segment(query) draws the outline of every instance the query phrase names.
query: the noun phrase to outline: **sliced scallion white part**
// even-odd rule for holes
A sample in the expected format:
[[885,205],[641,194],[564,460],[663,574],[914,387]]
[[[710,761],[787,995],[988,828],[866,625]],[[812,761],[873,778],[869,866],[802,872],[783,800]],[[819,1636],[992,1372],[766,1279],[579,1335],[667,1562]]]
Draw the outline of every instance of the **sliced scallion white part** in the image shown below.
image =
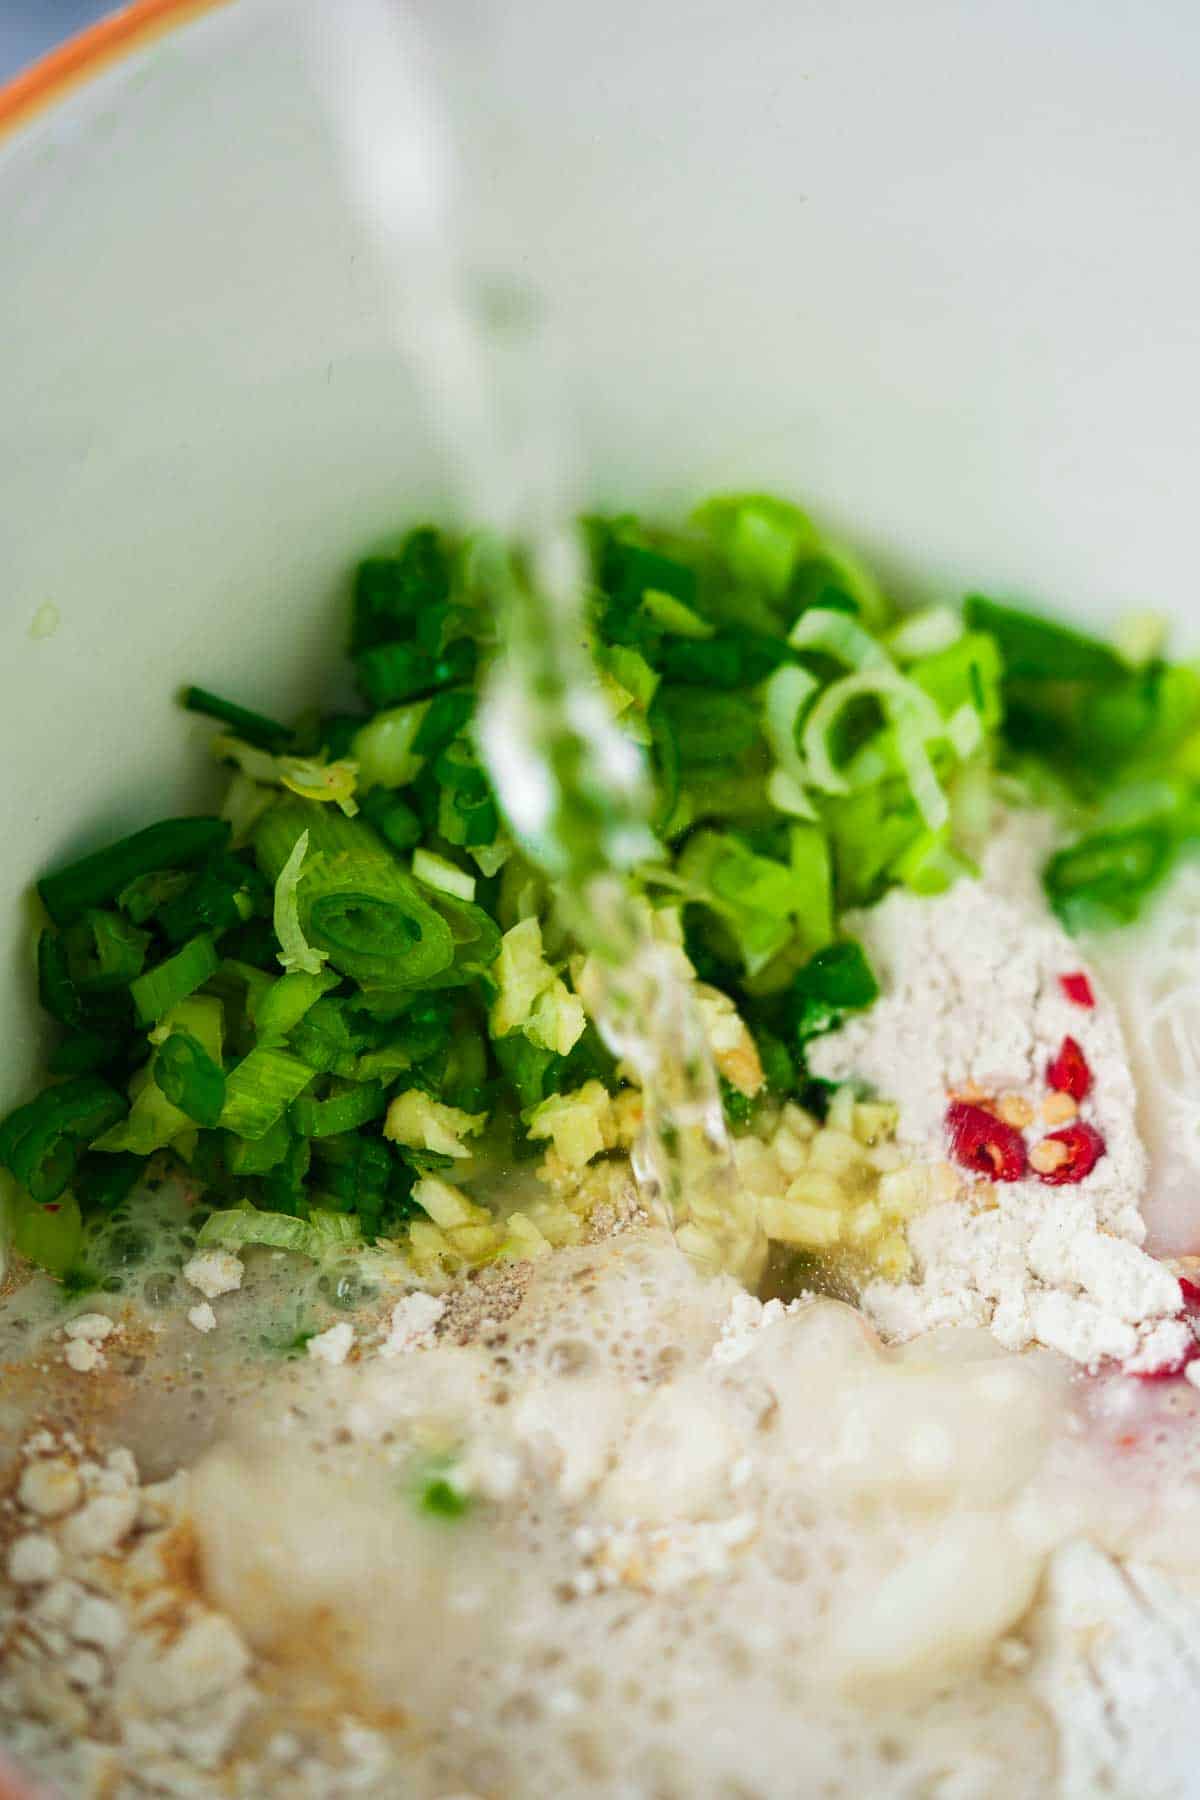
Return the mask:
[[355,795],[360,764],[347,758],[326,764],[322,759],[271,754],[228,733],[219,733],[212,741],[213,754],[221,760],[231,762],[254,782],[275,787],[282,787],[304,798],[337,805],[348,818],[359,811]]
[[477,879],[448,860],[423,848],[414,851],[412,862],[412,873],[415,879],[429,887],[466,901],[474,901]]
[[892,667],[891,660],[881,644],[849,614],[836,609],[815,607],[803,613],[789,635],[789,643],[795,649],[824,652],[855,670]]
[[913,712],[899,718],[896,724],[897,744],[906,779],[922,818],[931,831],[939,831],[949,820],[949,801],[938,779],[925,746],[930,735]]
[[278,959],[285,971],[318,975],[327,959],[326,953],[310,945],[304,936],[299,917],[297,890],[308,848],[309,834],[307,828],[298,838],[276,881],[273,912],[274,929],[281,946]]
[[899,659],[908,661],[935,654],[955,643],[964,633],[965,627],[959,614],[949,606],[940,605],[925,608],[903,619],[890,634],[889,645],[892,652]]
[[844,708],[855,699],[869,695],[879,698],[891,722],[899,726],[902,720],[911,720],[919,735],[919,742],[945,734],[945,723],[931,697],[891,666],[864,668],[829,685],[809,714],[802,733],[802,749],[811,783],[826,792],[840,794],[849,793],[851,785],[844,772],[834,765],[829,741],[832,729]]
[[769,774],[767,785],[768,798],[776,810],[795,818],[812,820],[817,817],[815,809],[804,790],[790,773],[782,767],[778,767]]
[[820,685],[809,672],[793,664],[785,664],[776,669],[765,683],[763,691],[763,721],[765,733],[778,766],[768,781],[769,798],[778,809],[795,817],[814,818],[815,812],[804,791],[808,776],[796,742],[796,730],[801,710]]
[[955,711],[946,723],[945,734],[960,761],[965,761],[982,743],[984,735],[983,723],[978,711],[970,702],[964,702]]

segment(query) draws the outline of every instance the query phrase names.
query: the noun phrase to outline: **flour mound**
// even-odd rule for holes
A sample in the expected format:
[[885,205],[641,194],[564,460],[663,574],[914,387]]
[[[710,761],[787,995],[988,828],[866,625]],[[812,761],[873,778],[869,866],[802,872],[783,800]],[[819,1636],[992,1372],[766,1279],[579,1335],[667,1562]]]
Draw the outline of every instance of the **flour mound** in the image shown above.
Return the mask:
[[1079,949],[1054,920],[1031,876],[1040,865],[1046,827],[1037,814],[1010,820],[989,854],[980,880],[962,881],[936,900],[897,892],[850,922],[875,966],[883,993],[873,1008],[812,1048],[812,1072],[829,1080],[861,1079],[900,1104],[898,1138],[920,1161],[935,1165],[948,1155],[944,1121],[949,1096],[964,1090],[1026,1102],[1031,1144],[1051,1127],[1041,1121],[1048,1064],[1068,1034],[1084,1051],[1094,1082],[1078,1113],[1101,1132],[1107,1149],[1090,1175],[1073,1187],[1046,1186],[1034,1176],[1012,1183],[967,1182],[961,1198],[928,1207],[908,1228],[918,1279],[900,1286],[876,1281],[865,1290],[863,1304],[881,1329],[900,1340],[944,1324],[985,1324],[1008,1349],[1039,1341],[1084,1364],[1139,1358],[1153,1332],[1153,1352],[1166,1362],[1186,1346],[1189,1328],[1172,1320],[1182,1305],[1178,1283],[1166,1268],[1141,1251],[1147,1160],[1135,1123],[1135,1087],[1117,1013],[1094,978],[1095,1007],[1081,1008],[1063,992],[1061,977],[1082,967]]

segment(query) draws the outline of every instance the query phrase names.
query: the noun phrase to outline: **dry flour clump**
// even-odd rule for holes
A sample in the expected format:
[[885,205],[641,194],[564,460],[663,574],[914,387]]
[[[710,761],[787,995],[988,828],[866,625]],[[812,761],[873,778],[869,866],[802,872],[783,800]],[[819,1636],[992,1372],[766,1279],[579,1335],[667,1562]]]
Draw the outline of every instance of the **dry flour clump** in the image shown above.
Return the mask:
[[[898,1138],[921,1161],[934,1165],[947,1157],[946,1110],[951,1096],[1000,1102],[1031,1145],[1074,1116],[1101,1133],[1106,1152],[1077,1185],[1047,1185],[1033,1173],[1015,1182],[964,1181],[961,1197],[926,1208],[908,1227],[918,1279],[901,1286],[876,1281],[864,1291],[864,1305],[881,1328],[900,1339],[945,1324],[987,1324],[1006,1348],[1040,1341],[1087,1365],[1110,1357],[1144,1367],[1172,1361],[1191,1346],[1191,1328],[1176,1318],[1182,1301],[1176,1278],[1141,1250],[1147,1161],[1135,1124],[1135,1090],[1116,1012],[1095,982],[1091,1008],[1070,998],[1061,978],[1080,969],[1080,952],[1050,915],[1029,873],[1040,865],[1042,827],[1038,818],[1010,823],[988,856],[981,881],[961,881],[943,897],[927,899],[896,892],[852,922],[878,973],[883,993],[871,1010],[812,1048],[812,1072],[832,1081],[858,1077],[900,1104]],[[1067,1036],[1077,1041],[1091,1073],[1091,1088],[1078,1105],[1048,1087],[1047,1068]]]
[[129,1450],[115,1448],[103,1460],[89,1457],[73,1434],[40,1432],[26,1439],[11,1507],[15,1529],[0,1557],[0,1742],[55,1792],[93,1800],[169,1794],[183,1800],[220,1800],[284,1792],[298,1800],[346,1800],[352,1795],[398,1793],[401,1785],[384,1739],[353,1715],[335,1711],[320,1720],[319,1752],[293,1737],[294,1753],[281,1755],[282,1735],[269,1732],[273,1695],[259,1683],[254,1654],[235,1621],[205,1598],[186,1473],[145,1485]]

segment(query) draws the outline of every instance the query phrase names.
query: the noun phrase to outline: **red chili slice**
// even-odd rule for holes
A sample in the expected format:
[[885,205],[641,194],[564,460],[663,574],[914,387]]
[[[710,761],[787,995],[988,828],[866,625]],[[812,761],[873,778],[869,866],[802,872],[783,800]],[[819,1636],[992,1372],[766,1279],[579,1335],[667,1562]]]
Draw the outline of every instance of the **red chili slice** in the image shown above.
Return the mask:
[[1050,1062],[1047,1069],[1047,1081],[1052,1089],[1067,1094],[1078,1102],[1085,1097],[1092,1085],[1092,1074],[1082,1049],[1073,1037],[1065,1036],[1056,1055]]
[[1036,1168],[1036,1154],[1033,1165],[1038,1179],[1046,1185],[1064,1185],[1079,1183],[1091,1172],[1106,1150],[1105,1140],[1092,1124],[1080,1121],[1050,1134],[1041,1140],[1035,1151],[1042,1145],[1063,1145],[1069,1154],[1054,1168],[1044,1170]]
[[1092,1009],[1095,1005],[1094,993],[1088,975],[1081,970],[1059,976],[1060,985],[1066,997],[1074,1003],[1086,1009]]
[[1026,1147],[1020,1132],[981,1107],[964,1101],[953,1101],[948,1108],[945,1121],[953,1156],[963,1166],[996,1181],[1014,1181],[1023,1178],[1027,1168]]

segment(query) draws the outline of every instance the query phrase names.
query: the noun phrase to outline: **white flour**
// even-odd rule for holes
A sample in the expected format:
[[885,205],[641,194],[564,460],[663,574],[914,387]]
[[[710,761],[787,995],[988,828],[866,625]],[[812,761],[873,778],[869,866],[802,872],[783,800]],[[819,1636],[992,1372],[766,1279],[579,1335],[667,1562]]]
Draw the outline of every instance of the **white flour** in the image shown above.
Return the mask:
[[1133,1562],[1121,1566],[1084,1539],[1061,1547],[1050,1561],[1033,1635],[1037,1653],[1031,1678],[1054,1718],[1058,1741],[1057,1794],[1064,1800],[1089,1800],[1100,1794],[1139,1796],[1137,1800],[1173,1800],[1196,1792],[1194,1721],[1200,1697],[1200,1607],[1150,1566]]
[[1067,997],[1059,978],[1082,968],[1079,949],[1051,917],[1033,879],[1041,861],[1046,829],[1038,814],[1010,821],[986,859],[982,881],[963,881],[934,901],[897,892],[851,922],[873,963],[884,992],[871,1010],[813,1047],[812,1071],[828,1079],[860,1078],[900,1104],[899,1139],[930,1164],[947,1157],[945,1118],[949,1095],[958,1091],[1025,1102],[1030,1118],[1024,1134],[1030,1146],[1051,1129],[1041,1110],[1050,1094],[1045,1071],[1067,1035],[1077,1040],[1091,1069],[1092,1089],[1079,1105],[1079,1118],[1099,1129],[1107,1149],[1090,1174],[1073,1186],[1047,1186],[1034,1175],[1012,1182],[967,1181],[963,1197],[929,1207],[908,1228],[919,1279],[908,1285],[872,1283],[863,1302],[881,1329],[902,1339],[943,1324],[987,1324],[1002,1345],[1015,1349],[1038,1340],[1089,1366],[1109,1357],[1147,1368],[1176,1359],[1191,1343],[1190,1327],[1175,1318],[1182,1304],[1178,1283],[1165,1267],[1141,1251],[1147,1162],[1135,1123],[1135,1092],[1117,1013],[1093,978],[1096,1005],[1090,1010]]

